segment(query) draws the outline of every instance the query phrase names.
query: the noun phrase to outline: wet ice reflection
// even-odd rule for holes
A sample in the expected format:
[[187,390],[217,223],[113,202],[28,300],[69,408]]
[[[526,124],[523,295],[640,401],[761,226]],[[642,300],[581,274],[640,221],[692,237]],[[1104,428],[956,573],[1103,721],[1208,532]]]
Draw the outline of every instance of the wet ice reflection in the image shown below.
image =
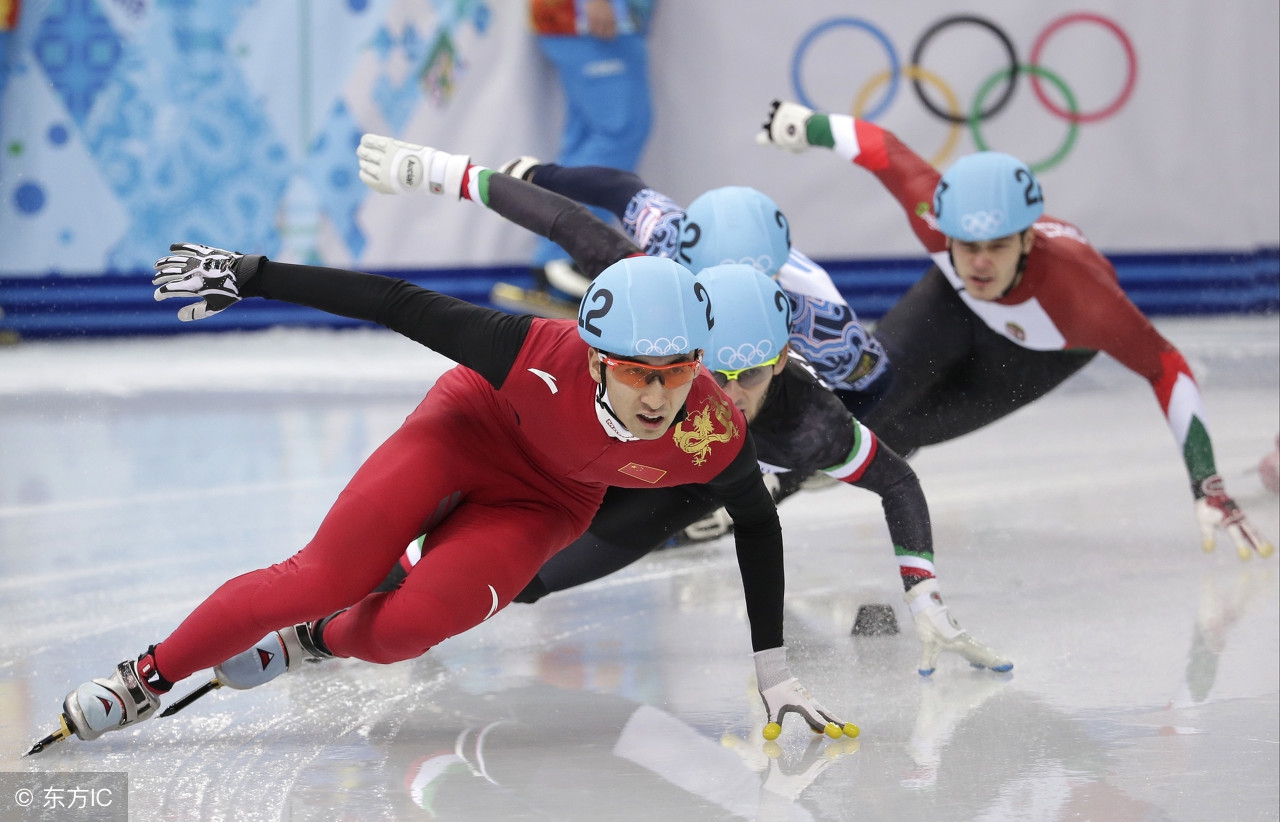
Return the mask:
[[[415,661],[385,667],[334,660],[252,691],[211,695],[180,714],[90,743],[69,740],[33,761],[17,757],[51,726],[66,690],[164,636],[197,601],[230,576],[281,559],[302,545],[359,461],[408,413],[425,389],[417,359],[398,382],[390,370],[411,349],[389,339],[372,389],[354,369],[341,392],[314,391],[314,376],[291,384],[287,374],[193,392],[160,385],[133,392],[22,390],[20,351],[0,352],[0,765],[7,770],[128,770],[138,819],[1036,819],[1273,819],[1280,802],[1280,608],[1276,559],[1240,564],[1229,544],[1203,555],[1181,466],[1149,388],[1100,361],[1062,390],[1000,424],[915,458],[933,514],[939,580],[960,623],[1016,662],[1009,676],[977,670],[945,654],[930,680],[916,674],[919,653],[876,498],[844,487],[803,493],[781,507],[788,544],[787,635],[793,669],[824,704],[862,726],[861,738],[829,742],[791,718],[776,744],[761,739],[764,714],[754,690],[740,583],[728,540],[659,553],[609,579],[505,612]],[[1235,321],[1177,326],[1204,388],[1219,464],[1229,488],[1268,536],[1280,536],[1280,510],[1253,470],[1280,428],[1277,330]],[[892,636],[850,636],[857,609],[866,603],[892,607],[903,632]],[[217,357],[270,372],[248,338],[241,354],[223,340]],[[341,336],[282,347],[324,360]]]

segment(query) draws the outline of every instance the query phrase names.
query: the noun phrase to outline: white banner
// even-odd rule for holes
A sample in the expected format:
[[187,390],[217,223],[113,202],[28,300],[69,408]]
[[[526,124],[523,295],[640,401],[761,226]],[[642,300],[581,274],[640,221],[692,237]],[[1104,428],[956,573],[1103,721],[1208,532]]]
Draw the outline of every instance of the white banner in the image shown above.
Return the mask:
[[[372,269],[517,264],[526,260],[533,240],[479,206],[435,197],[399,198],[373,194],[355,179],[354,140],[368,130],[471,155],[475,162],[495,167],[518,153],[554,158],[563,110],[552,68],[535,47],[522,1],[504,0],[322,2],[271,0],[170,4],[97,2],[81,4],[25,3],[17,30],[4,36],[0,101],[0,275],[143,270],[174,241],[195,240],[295,260]],[[754,144],[754,135],[775,96],[874,119],[941,167],[984,143],[1040,167],[1048,213],[1077,223],[1104,252],[1240,251],[1280,244],[1280,5],[1260,0],[1221,4],[1129,0],[1092,3],[989,1],[970,11],[948,2],[659,0],[649,45],[655,125],[638,170],[651,186],[686,204],[708,187],[754,185],[775,198],[791,218],[796,246],[823,260],[920,254],[899,208],[871,175],[820,150],[797,156]],[[985,115],[975,130],[962,121],[976,105]]]

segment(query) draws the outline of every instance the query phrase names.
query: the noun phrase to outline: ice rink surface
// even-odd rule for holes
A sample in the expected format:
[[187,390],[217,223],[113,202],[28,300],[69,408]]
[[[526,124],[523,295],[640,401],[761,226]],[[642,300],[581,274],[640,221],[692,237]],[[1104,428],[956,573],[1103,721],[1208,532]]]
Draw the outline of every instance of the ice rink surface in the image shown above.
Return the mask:
[[[791,717],[777,743],[764,743],[739,579],[729,539],[659,552],[610,578],[506,611],[416,660],[384,667],[346,660],[320,663],[249,692],[217,691],[181,713],[88,743],[72,738],[31,759],[19,755],[53,729],[65,693],[165,637],[197,602],[230,576],[280,560],[302,546],[359,462],[398,424],[448,362],[391,333],[298,331],[212,336],[193,332],[157,339],[28,344],[0,350],[0,771],[128,772],[133,820],[1036,820],[1262,820],[1280,815],[1280,604],[1276,558],[1240,562],[1230,544],[1202,553],[1183,464],[1148,385],[1103,356],[1049,397],[991,427],[913,458],[931,505],[939,582],[955,617],[977,637],[1016,661],[1010,675],[992,675],[945,654],[931,679],[916,673],[919,652],[876,497],[847,486],[802,492],[780,507],[787,543],[787,636],[792,669],[824,705],[862,728],[858,740],[827,741]],[[1157,324],[1186,354],[1203,387],[1219,467],[1230,491],[1273,542],[1280,531],[1277,497],[1263,488],[1255,468],[1280,431],[1280,324],[1273,318],[1169,320]],[[903,631],[895,636],[851,636],[856,611],[862,604],[892,604]],[[0,795],[0,819],[20,817]]]

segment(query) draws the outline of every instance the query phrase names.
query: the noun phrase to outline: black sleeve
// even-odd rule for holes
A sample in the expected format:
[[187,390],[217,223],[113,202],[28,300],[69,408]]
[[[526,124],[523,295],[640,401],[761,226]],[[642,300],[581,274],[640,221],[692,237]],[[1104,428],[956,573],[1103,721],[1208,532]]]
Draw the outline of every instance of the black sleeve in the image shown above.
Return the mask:
[[646,187],[644,181],[632,172],[601,166],[566,167],[553,164],[541,164],[534,169],[529,181],[536,185],[588,205],[604,208],[614,214],[619,220],[623,219],[629,202],[635,194]]
[[643,252],[624,234],[602,221],[581,204],[554,192],[506,175],[494,173],[488,177],[487,207],[505,218],[560,245],[574,260],[586,276],[593,279],[608,266],[626,257],[639,255]]
[[533,602],[542,596],[599,579],[633,563],[664,544],[672,536],[720,507],[720,502],[708,493],[705,486],[683,485],[663,488],[632,488],[610,487],[587,532],[548,560],[531,582],[516,598],[516,602]]
[[255,275],[242,286],[243,297],[257,296],[312,307],[332,314],[374,322],[399,333],[481,374],[496,388],[500,388],[517,357],[534,318],[526,315],[513,315],[479,306],[390,277],[337,269],[280,263],[262,259]]
[[600,539],[638,553],[646,553],[657,548],[688,526],[717,510],[721,505],[718,499],[710,494],[706,486],[683,485],[666,488],[637,489],[610,487],[588,530]]
[[804,476],[845,461],[855,444],[855,430],[852,417],[839,398],[821,383],[809,368],[793,355],[784,370],[771,383],[765,401],[750,426],[761,462],[797,472]]
[[895,547],[931,559],[933,555],[931,521],[926,499],[917,476],[906,461],[881,441],[874,457],[863,474],[853,485],[872,491],[879,495],[892,542]]
[[709,488],[723,503],[734,524],[735,547],[744,590],[754,652],[779,647],[783,645],[783,602],[785,583],[782,532],[775,504],[765,484],[757,462],[754,444],[749,432],[743,447],[734,462],[709,484]]

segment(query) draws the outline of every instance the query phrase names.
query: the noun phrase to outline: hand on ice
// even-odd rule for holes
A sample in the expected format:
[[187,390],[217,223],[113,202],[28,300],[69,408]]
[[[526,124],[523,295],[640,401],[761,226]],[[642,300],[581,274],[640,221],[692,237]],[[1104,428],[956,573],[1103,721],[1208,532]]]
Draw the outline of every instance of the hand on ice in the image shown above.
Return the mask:
[[785,655],[785,648],[780,647],[755,653],[757,680],[761,686],[759,690],[766,709],[767,721],[762,734],[768,740],[775,740],[781,734],[781,722],[788,713],[798,714],[815,733],[825,733],[834,740],[842,736],[855,737],[861,733],[857,726],[840,720],[818,703],[788,670]]
[[919,673],[924,676],[929,676],[934,672],[939,654],[944,651],[958,654],[974,667],[987,668],[1000,673],[1013,669],[1013,663],[990,648],[974,639],[965,629],[961,628],[941,598],[936,580],[928,579],[913,586],[904,596],[911,609],[916,631],[922,643],[922,652]]
[[1201,489],[1203,496],[1195,502],[1202,538],[1202,547],[1207,552],[1214,551],[1216,544],[1216,531],[1221,528],[1231,537],[1241,560],[1247,560],[1255,553],[1264,558],[1271,556],[1274,552],[1274,547],[1247,518],[1234,500],[1225,491],[1224,483],[1219,475],[1213,475],[1202,482]]

